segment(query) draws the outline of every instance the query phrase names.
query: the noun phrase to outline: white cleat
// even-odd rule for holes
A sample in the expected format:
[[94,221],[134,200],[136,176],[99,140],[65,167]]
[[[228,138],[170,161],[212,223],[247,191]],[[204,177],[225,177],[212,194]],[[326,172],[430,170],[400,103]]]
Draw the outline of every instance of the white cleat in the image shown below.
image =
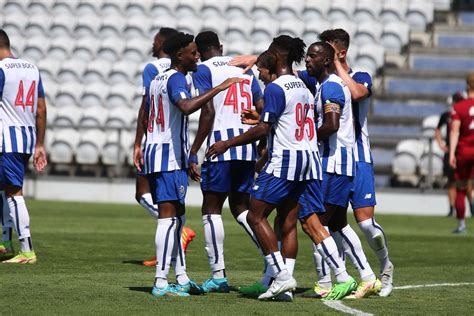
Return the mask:
[[379,296],[384,297],[388,297],[391,293],[393,289],[392,282],[393,284],[393,279],[394,267],[391,261],[381,274],[380,276],[381,284],[382,282],[382,287],[380,291]]
[[292,277],[289,278],[291,279],[285,280],[278,280],[278,276],[271,285],[269,289],[264,293],[259,296],[258,299],[261,300],[271,299],[277,296],[281,293],[283,293],[289,291],[294,291],[296,288],[297,284],[296,280]]

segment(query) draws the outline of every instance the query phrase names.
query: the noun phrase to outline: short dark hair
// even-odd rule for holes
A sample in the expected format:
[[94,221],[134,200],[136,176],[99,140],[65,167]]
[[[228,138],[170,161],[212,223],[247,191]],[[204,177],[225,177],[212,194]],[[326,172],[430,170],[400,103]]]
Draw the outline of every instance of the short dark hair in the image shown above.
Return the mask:
[[163,45],[163,50],[166,54],[171,55],[175,55],[180,49],[184,48],[190,44],[194,40],[194,36],[189,34],[186,34],[182,32],[178,32],[165,41]]
[[311,44],[311,46],[317,46],[321,47],[324,54],[326,58],[331,58],[329,59],[334,60],[335,51],[333,47],[329,44],[326,42],[321,41]]
[[270,73],[275,73],[276,63],[276,58],[275,54],[268,50],[266,50],[257,57],[256,63],[257,67],[262,67],[268,69]]
[[10,41],[8,36],[6,32],[2,29],[0,29],[0,48],[5,48],[10,49]]
[[201,54],[210,50],[213,48],[220,48],[221,44],[219,40],[218,36],[215,32],[211,31],[203,31],[198,34],[195,39],[196,44],[198,50]]
[[348,33],[343,29],[329,29],[331,30],[326,30],[322,32],[319,36],[319,39],[324,42],[329,42],[333,43],[337,45],[342,45],[346,50],[349,48],[350,42],[350,37]]
[[163,37],[164,40],[166,40],[172,36],[178,33],[178,32],[176,29],[167,27],[161,27],[158,33],[159,36]]

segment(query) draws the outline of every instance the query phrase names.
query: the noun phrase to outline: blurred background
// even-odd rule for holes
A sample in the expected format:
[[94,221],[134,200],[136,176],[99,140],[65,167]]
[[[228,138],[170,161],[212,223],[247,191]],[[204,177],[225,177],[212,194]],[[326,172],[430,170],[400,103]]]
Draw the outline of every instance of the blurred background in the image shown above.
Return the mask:
[[[226,0],[100,0],[92,1],[72,0],[16,1],[0,0],[0,25],[8,33],[15,56],[38,64],[47,96],[48,124],[46,143],[50,164],[43,174],[30,174],[25,190],[28,195],[40,199],[134,202],[134,174],[132,152],[137,112],[141,102],[141,74],[146,63],[152,61],[151,52],[153,37],[161,27],[172,27],[195,35],[204,29],[218,32],[226,55],[258,54],[264,51],[275,35],[284,34],[301,37],[308,45],[316,41],[319,33],[330,28],[344,28],[352,38],[347,61],[353,68],[366,70],[374,76],[373,96],[369,118],[369,131],[375,167],[380,209],[385,211],[398,210],[411,211],[404,203],[423,213],[445,214],[449,204],[443,190],[447,182],[443,174],[443,151],[435,141],[435,131],[441,114],[450,109],[452,94],[465,91],[465,76],[474,70],[474,1],[462,0]],[[200,204],[199,186],[192,185],[188,198],[191,204]],[[199,112],[190,117],[191,141],[197,128]]]

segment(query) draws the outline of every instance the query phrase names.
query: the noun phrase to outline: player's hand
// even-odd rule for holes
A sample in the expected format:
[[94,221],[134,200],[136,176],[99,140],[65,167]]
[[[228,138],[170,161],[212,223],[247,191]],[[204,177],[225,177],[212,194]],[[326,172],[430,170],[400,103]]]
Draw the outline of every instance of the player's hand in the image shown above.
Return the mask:
[[243,78],[236,77],[232,77],[227,79],[219,85],[216,87],[221,91],[222,91],[230,87],[232,84],[236,83],[240,83],[245,79]]
[[243,109],[241,113],[241,120],[242,124],[251,125],[255,125],[259,123],[260,114],[255,110],[253,109]]
[[189,163],[188,171],[188,175],[189,175],[191,179],[197,182],[199,182],[201,181],[201,177],[199,172],[198,169],[198,165],[194,163]]
[[229,63],[232,66],[243,66],[245,67],[243,71],[243,73],[245,73],[250,70],[257,60],[257,56],[255,55],[240,55],[231,59]]
[[142,171],[142,167],[144,163],[143,154],[143,150],[142,152],[141,146],[134,146],[133,157],[133,161],[134,165],[140,173]]
[[447,153],[449,152],[449,148],[444,144],[441,144],[440,147],[443,152]]
[[38,144],[35,148],[35,152],[33,158],[33,164],[36,170],[36,171],[40,172],[44,170],[44,169],[47,165],[47,161],[46,154],[44,147],[45,146],[38,146]]
[[450,166],[454,169],[456,168],[456,158],[453,154],[453,156],[450,155],[449,162]]
[[213,159],[219,155],[227,151],[228,147],[229,149],[228,141],[218,141],[211,146],[206,154],[206,157],[209,159]]

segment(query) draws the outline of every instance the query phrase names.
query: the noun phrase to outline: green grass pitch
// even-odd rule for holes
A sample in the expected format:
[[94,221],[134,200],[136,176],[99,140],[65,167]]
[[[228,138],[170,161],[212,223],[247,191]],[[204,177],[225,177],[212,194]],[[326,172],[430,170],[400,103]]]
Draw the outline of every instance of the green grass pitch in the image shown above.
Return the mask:
[[[28,201],[34,246],[38,256],[38,264],[23,266],[0,264],[0,315],[105,314],[203,315],[318,314],[341,314],[317,300],[297,298],[294,303],[264,302],[241,297],[234,291],[228,294],[211,294],[186,298],[155,298],[150,293],[154,277],[154,269],[137,263],[154,255],[155,222],[139,205],[122,205]],[[474,282],[474,220],[467,219],[468,236],[454,236],[450,233],[456,220],[437,217],[397,216],[381,215],[376,217],[388,235],[390,254],[395,267],[395,286],[425,284]],[[346,306],[377,315],[437,314],[465,315],[474,313],[474,285],[395,290],[389,298],[374,297],[355,301],[342,301]],[[226,233],[225,246],[227,275],[232,286],[246,285],[260,278],[264,262],[247,236],[231,217],[230,212],[224,211]],[[200,212],[198,208],[188,208],[186,225],[197,231],[197,236],[189,247],[187,261],[189,276],[200,283],[209,276]],[[295,273],[299,290],[311,287],[315,276],[309,239],[300,231],[299,238],[299,253]],[[378,262],[360,234],[365,249],[373,268],[378,271]],[[350,273],[357,275],[351,266]],[[173,281],[173,271],[169,280]]]

